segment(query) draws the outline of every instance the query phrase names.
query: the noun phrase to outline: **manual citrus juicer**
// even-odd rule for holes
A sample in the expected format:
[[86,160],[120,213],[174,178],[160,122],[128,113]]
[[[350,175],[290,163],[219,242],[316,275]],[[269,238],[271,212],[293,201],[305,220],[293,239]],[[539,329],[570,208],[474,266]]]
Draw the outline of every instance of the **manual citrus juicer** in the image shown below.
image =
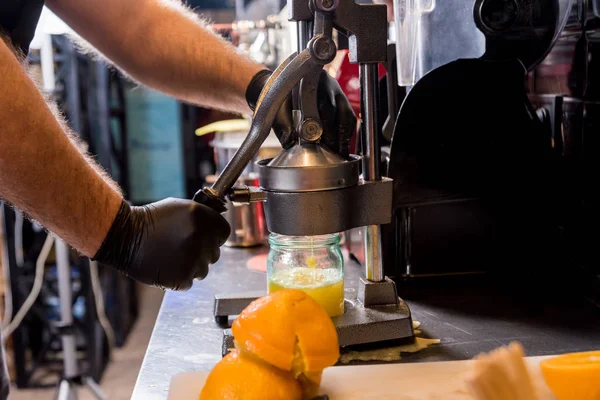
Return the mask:
[[[288,0],[290,21],[297,21],[299,53],[292,54],[271,76],[260,96],[248,136],[212,186],[199,190],[193,199],[220,212],[225,211],[226,198],[233,202],[247,203],[263,201],[268,229],[272,233],[293,236],[316,236],[346,231],[353,228],[364,227],[365,278],[360,278],[356,301],[345,300],[344,314],[333,318],[338,334],[340,346],[379,342],[414,337],[410,309],[398,296],[395,283],[383,274],[380,225],[391,223],[393,181],[381,175],[377,115],[378,64],[387,62],[387,30],[386,7],[382,5],[358,5],[352,0]],[[348,37],[350,62],[359,64],[360,69],[362,130],[362,156],[351,155],[346,160],[319,143],[323,130],[317,106],[317,84],[322,67],[334,59],[337,49],[332,37],[333,28]],[[296,94],[299,142],[274,158],[258,161],[260,187],[234,187],[235,181],[269,134],[277,112],[292,90]],[[225,324],[229,316],[238,315],[254,299],[263,296],[265,292],[215,295],[214,313],[217,323]],[[222,354],[231,346],[231,335],[226,329]]]

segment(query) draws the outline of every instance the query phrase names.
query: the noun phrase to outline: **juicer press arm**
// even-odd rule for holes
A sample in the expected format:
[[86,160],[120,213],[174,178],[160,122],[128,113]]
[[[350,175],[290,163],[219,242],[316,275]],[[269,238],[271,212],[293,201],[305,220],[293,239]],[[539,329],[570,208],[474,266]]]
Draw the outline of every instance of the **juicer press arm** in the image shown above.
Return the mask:
[[[300,83],[300,108],[302,112],[299,129],[300,140],[307,142],[315,142],[319,140],[323,132],[317,104],[317,90],[319,73],[324,65],[335,59],[337,48],[332,39],[332,33],[334,28],[348,36],[350,47],[349,57],[351,62],[359,63],[368,70],[376,72],[377,63],[386,61],[387,54],[386,47],[387,41],[386,10],[384,5],[358,5],[352,0],[290,0],[291,20],[301,15],[298,21],[313,21],[313,36],[307,44],[305,49],[297,55],[293,54],[275,70],[267,82],[259,98],[249,134],[212,186],[199,190],[194,196],[195,201],[209,206],[219,212],[225,212],[225,199],[244,169],[269,135],[278,111],[291,91]],[[366,97],[372,98],[374,94],[368,91]],[[369,136],[373,136],[375,132],[369,132]],[[367,111],[373,114],[374,108]],[[365,159],[372,158],[370,153]]]
[[[295,145],[285,149],[272,159],[267,158],[257,162],[261,191],[254,191],[250,188],[236,188],[229,198],[247,202],[266,200],[264,210],[268,231],[272,234],[291,236],[315,236],[342,232],[364,226],[365,278],[360,278],[356,292],[356,301],[344,301],[345,313],[334,318],[340,346],[382,342],[413,337],[414,333],[410,309],[398,296],[395,283],[383,274],[380,225],[392,222],[393,181],[380,174],[379,165],[377,110],[378,65],[387,59],[387,14],[385,5],[358,4],[351,0],[288,0],[289,20],[298,22],[298,48],[307,48],[288,65],[278,70],[278,77],[271,80],[261,94],[250,137],[244,143],[213,187],[199,192],[197,200],[221,199],[231,187],[241,167],[250,159],[269,132],[261,129],[271,125],[279,108],[292,88],[299,91],[294,97],[301,112]],[[333,28],[348,37],[350,63],[360,63],[362,134],[363,156],[344,156],[314,143],[330,125],[337,125],[337,133],[343,136],[338,124],[330,124],[317,100],[318,66],[326,64],[325,58],[334,57],[337,49],[331,38]],[[214,315],[219,325],[227,322],[229,316],[237,315],[255,299],[265,295],[263,291],[238,295],[215,295]],[[226,355],[235,338],[225,330],[222,355]],[[312,21],[314,36],[309,42],[308,26]],[[363,160],[363,179],[359,179],[359,162]],[[300,88],[294,86],[301,81]]]
[[297,55],[293,54],[275,70],[267,82],[259,98],[249,133],[241,145],[212,186],[200,190],[194,195],[194,200],[210,207],[219,212],[225,212],[225,199],[246,166],[256,154],[268,136],[278,111],[291,91],[305,76],[317,75],[325,63],[329,61],[320,59],[313,54],[312,47],[318,48],[319,39],[331,40],[318,35],[310,41],[308,48]]

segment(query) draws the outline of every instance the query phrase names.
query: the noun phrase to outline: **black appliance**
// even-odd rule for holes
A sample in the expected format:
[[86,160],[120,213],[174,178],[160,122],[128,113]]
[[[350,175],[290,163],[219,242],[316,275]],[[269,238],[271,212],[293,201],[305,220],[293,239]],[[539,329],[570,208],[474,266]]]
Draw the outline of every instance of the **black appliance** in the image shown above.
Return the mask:
[[597,196],[594,189],[600,126],[599,94],[596,81],[600,78],[600,69],[594,67],[598,51],[600,1],[584,0],[455,0],[447,2],[395,0],[396,30],[402,33],[396,43],[399,85],[408,90],[397,117],[392,141],[386,161],[387,175],[394,180],[394,217],[392,223],[382,227],[385,274],[394,277],[400,286],[432,277],[493,275],[512,284],[556,284],[564,287],[570,280],[577,280],[576,289],[597,297],[600,266],[594,251]]

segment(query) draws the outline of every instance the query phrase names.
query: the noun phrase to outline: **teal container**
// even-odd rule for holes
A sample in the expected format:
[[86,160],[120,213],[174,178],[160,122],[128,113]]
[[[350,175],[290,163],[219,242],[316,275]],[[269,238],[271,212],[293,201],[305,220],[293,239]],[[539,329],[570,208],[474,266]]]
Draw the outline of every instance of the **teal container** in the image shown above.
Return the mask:
[[128,197],[134,204],[141,204],[155,201],[169,197],[185,197],[185,184],[182,137],[181,106],[177,100],[158,92],[142,87],[131,87],[126,92],[127,144],[129,155],[129,168],[130,190]]

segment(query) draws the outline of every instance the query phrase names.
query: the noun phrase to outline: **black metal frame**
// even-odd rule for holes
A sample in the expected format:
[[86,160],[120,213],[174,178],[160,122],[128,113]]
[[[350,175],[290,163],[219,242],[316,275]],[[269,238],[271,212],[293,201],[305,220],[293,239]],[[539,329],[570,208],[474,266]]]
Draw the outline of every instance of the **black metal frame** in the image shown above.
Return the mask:
[[[77,52],[73,44],[65,35],[54,35],[52,41],[54,51],[56,89],[51,95],[67,119],[70,126],[88,145],[89,152],[95,156],[103,167],[120,185],[127,194],[129,189],[125,103],[123,78],[100,62]],[[12,350],[16,374],[13,378],[18,388],[30,388],[55,386],[61,377],[62,363],[58,355],[62,346],[57,326],[48,317],[44,300],[50,296],[58,296],[55,279],[50,279],[46,276],[38,299],[20,325],[12,334],[13,346]],[[107,339],[98,318],[87,258],[72,256],[71,266],[79,272],[80,288],[73,292],[73,304],[83,297],[85,306],[85,313],[82,319],[75,318],[75,327],[77,331],[78,351],[85,353],[80,362],[87,375],[99,382],[110,359]],[[106,313],[115,332],[116,346],[123,346],[138,315],[137,292],[135,282],[125,277],[115,270],[108,268],[98,268],[105,301]],[[18,311],[31,290],[35,274],[35,262],[46,236],[44,232],[35,232],[30,222],[25,220],[26,239],[24,244],[25,260],[24,265],[17,265],[14,231],[15,213],[10,207],[5,206],[5,229],[11,282],[13,309]],[[49,383],[40,381],[49,373],[57,372],[56,381]],[[29,57],[30,64],[40,63],[40,56],[32,51]],[[41,366],[45,367],[46,374],[41,374]]]

